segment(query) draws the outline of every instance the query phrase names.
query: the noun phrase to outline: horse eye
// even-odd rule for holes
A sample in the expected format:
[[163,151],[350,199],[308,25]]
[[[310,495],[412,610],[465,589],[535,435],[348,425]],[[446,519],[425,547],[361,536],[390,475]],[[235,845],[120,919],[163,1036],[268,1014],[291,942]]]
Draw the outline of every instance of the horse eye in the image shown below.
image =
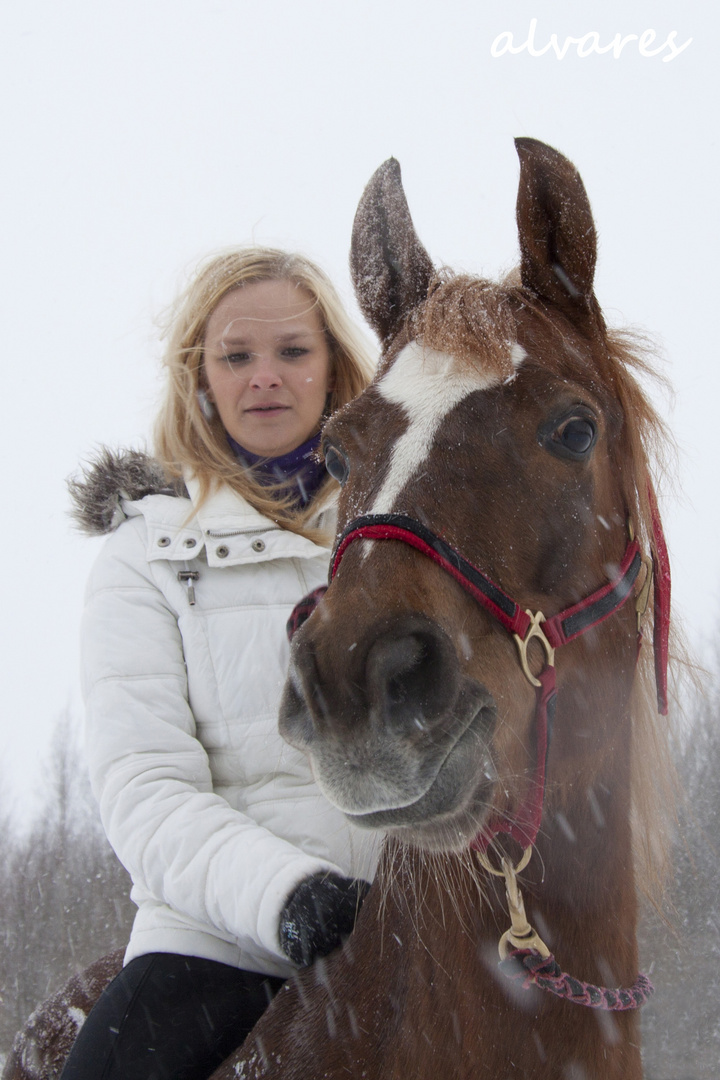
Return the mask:
[[581,457],[587,454],[594,444],[596,437],[596,427],[592,421],[584,417],[574,417],[564,422],[554,433],[552,437],[554,443],[571,455]]
[[326,469],[329,474],[343,486],[349,473],[349,465],[344,455],[335,446],[329,445],[325,447],[324,456]]
[[596,431],[595,427],[588,419],[571,419],[558,431],[557,437],[564,447],[571,452],[581,454],[587,453],[594,443]]
[[574,460],[582,460],[587,457],[597,440],[597,426],[592,418],[585,415],[581,416],[575,415],[541,429],[540,436],[541,443],[549,450],[556,455]]

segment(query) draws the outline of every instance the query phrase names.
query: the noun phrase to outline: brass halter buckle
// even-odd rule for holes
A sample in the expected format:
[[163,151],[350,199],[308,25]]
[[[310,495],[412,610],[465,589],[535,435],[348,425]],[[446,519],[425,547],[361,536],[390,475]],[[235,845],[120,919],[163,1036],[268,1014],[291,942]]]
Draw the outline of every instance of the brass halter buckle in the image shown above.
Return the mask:
[[[637,595],[635,606],[637,621],[637,629],[639,635],[642,631],[642,626],[649,604],[649,596],[653,581],[654,570],[652,558],[647,555],[641,555],[642,563],[645,570],[645,575],[641,586]],[[635,539],[635,533],[632,520],[628,517],[627,526],[629,538],[631,542]]]
[[528,662],[528,647],[531,640],[536,637],[545,651],[547,666],[554,667],[555,661],[555,650],[548,640],[540,624],[545,621],[545,616],[540,610],[534,614],[528,609],[525,610],[531,621],[524,639],[517,634],[512,634],[518,648],[520,662],[523,672],[530,683],[535,687],[541,687],[540,681],[531,673]]
[[637,630],[639,634],[642,630],[642,626],[648,607],[650,590],[653,583],[653,568],[652,559],[646,555],[642,555],[642,562],[645,569],[645,577],[636,599]]
[[548,948],[528,921],[525,912],[523,898],[517,882],[517,876],[529,863],[532,853],[532,847],[527,847],[515,868],[504,855],[501,859],[501,867],[497,870],[491,863],[486,852],[476,852],[480,864],[492,875],[505,878],[507,904],[512,926],[500,938],[498,949],[501,960],[506,959],[512,949],[525,950],[535,950],[544,960],[551,955]]

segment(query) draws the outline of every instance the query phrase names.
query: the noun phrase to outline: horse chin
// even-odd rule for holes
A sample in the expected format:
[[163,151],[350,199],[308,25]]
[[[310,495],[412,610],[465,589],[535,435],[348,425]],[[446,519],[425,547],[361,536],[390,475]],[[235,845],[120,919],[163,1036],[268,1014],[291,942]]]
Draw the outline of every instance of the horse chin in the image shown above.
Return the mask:
[[[482,737],[495,725],[496,709],[480,709],[475,718],[455,744],[428,789],[412,802],[357,814],[344,811],[349,821],[362,828],[383,831],[410,845],[436,851],[462,850],[481,830],[491,811],[497,778],[495,768],[488,750],[478,755],[478,743],[487,745]],[[493,716],[489,721],[488,712]]]
[[[437,852],[461,851],[467,848],[471,841],[479,834],[491,814],[494,783],[482,783],[465,804],[451,812],[425,817],[422,808],[424,797],[411,806],[395,811],[384,811],[361,815],[346,815],[353,824],[363,828],[381,830],[406,845]],[[416,811],[418,819],[412,820],[412,811]]]
[[386,834],[398,840],[404,845],[434,852],[461,852],[467,850],[471,842],[477,838],[490,816],[491,806],[491,795],[479,797],[476,804],[471,804],[461,812],[442,819],[406,826],[390,826],[385,829]]

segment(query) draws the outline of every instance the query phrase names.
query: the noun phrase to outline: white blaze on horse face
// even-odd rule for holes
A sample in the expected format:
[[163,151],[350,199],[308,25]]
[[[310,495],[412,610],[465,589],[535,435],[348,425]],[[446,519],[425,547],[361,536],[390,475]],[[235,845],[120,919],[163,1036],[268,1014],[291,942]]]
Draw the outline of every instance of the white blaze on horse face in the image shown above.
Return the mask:
[[403,406],[408,419],[408,426],[393,448],[388,474],[370,510],[372,514],[388,513],[395,509],[395,501],[408,482],[425,460],[431,448],[436,433],[446,415],[469,394],[502,383],[502,374],[496,369],[482,369],[459,363],[452,355],[425,348],[418,342],[413,342],[402,350],[389,370],[378,383],[378,391],[387,401]]

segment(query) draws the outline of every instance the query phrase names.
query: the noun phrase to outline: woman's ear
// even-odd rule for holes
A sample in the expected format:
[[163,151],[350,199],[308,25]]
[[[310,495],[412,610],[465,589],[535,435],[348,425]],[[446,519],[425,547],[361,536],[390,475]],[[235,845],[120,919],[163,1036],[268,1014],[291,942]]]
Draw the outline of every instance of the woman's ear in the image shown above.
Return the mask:
[[198,396],[202,393],[207,401],[214,403],[214,396],[212,391],[210,388],[204,366],[201,366],[198,371]]
[[212,397],[209,391],[201,384],[198,388],[197,393],[197,399],[200,410],[205,419],[208,423],[214,419],[216,412]]

